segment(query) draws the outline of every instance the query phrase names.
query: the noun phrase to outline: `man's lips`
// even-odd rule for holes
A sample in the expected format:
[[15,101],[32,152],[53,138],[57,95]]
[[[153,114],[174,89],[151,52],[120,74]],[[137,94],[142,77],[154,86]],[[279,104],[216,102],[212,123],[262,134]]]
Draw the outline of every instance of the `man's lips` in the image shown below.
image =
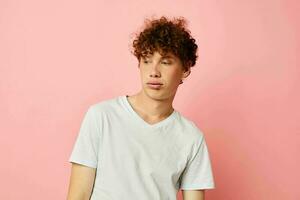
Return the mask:
[[159,89],[163,84],[158,82],[148,82],[147,84],[150,88],[155,89]]
[[156,82],[149,82],[146,84],[157,85],[162,85],[162,83]]

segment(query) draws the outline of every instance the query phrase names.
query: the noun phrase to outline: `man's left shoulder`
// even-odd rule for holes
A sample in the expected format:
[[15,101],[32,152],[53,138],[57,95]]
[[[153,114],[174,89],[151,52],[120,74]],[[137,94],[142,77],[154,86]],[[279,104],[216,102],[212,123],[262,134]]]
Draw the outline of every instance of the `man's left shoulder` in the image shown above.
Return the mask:
[[180,124],[183,128],[185,134],[189,134],[188,136],[192,138],[194,140],[200,140],[204,137],[204,133],[203,132],[197,123],[192,120],[189,118],[179,113],[180,119]]

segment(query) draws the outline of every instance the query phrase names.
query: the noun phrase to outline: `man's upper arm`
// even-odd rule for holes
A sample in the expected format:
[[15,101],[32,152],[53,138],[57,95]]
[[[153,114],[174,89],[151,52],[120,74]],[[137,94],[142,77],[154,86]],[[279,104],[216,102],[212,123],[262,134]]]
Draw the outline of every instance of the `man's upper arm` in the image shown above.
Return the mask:
[[85,166],[80,164],[74,163],[72,163],[71,173],[69,187],[68,193],[67,200],[87,200],[90,198],[94,183],[96,172],[96,168],[93,168]]
[[205,190],[182,190],[183,198],[183,200],[204,200],[204,198]]

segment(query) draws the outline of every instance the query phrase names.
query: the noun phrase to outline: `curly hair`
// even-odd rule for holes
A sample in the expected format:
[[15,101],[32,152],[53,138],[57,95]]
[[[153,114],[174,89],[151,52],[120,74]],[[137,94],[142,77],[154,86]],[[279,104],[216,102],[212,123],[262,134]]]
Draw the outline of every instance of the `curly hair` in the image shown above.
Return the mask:
[[138,60],[139,62],[141,57],[143,58],[149,54],[153,54],[157,50],[162,56],[168,54],[166,53],[171,53],[178,57],[181,60],[184,70],[187,70],[191,67],[195,65],[197,58],[197,50],[198,46],[195,42],[195,40],[191,35],[190,31],[186,27],[187,21],[183,17],[173,18],[173,20],[170,20],[163,16],[158,19],[144,19],[145,27],[142,32],[136,35],[135,39],[133,41],[133,51],[131,51]]

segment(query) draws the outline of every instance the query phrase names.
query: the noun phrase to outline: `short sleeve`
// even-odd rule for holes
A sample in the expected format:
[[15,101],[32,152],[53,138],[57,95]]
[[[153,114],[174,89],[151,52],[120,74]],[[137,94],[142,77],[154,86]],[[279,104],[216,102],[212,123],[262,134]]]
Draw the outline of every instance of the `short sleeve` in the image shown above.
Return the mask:
[[180,189],[185,190],[207,189],[214,189],[215,187],[212,169],[208,150],[204,136],[202,135],[201,140],[200,138],[200,143],[197,148],[196,151],[189,161],[180,178]]
[[73,149],[69,158],[69,162],[72,162],[84,165],[89,167],[96,168],[97,168],[98,159],[99,139],[100,139],[99,134],[99,128],[97,122],[96,124],[95,112],[92,106],[90,106],[85,114],[83,119],[81,123],[80,129],[75,142]]

